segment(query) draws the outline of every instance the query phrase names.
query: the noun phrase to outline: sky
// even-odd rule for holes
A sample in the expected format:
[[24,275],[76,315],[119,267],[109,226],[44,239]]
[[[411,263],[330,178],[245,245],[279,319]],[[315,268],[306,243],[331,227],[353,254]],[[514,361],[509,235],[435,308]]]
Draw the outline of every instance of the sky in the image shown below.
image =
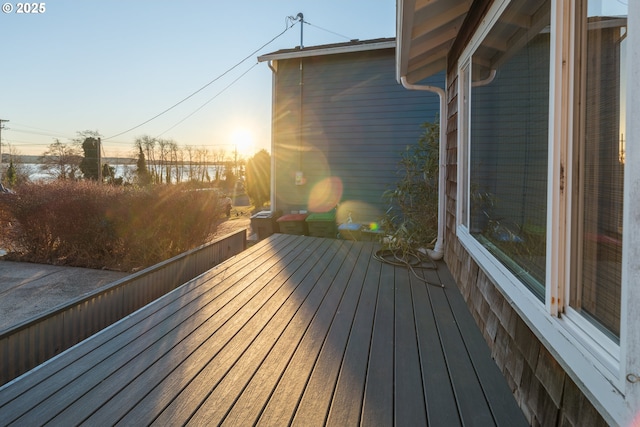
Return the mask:
[[[84,130],[97,131],[102,136],[104,156],[125,156],[133,154],[135,139],[145,135],[173,140],[179,145],[231,153],[236,147],[242,155],[249,156],[261,149],[270,150],[272,73],[267,64],[257,62],[258,55],[300,46],[300,22],[286,18],[304,14],[303,45],[307,47],[325,44],[395,36],[395,0],[253,0],[239,1],[201,0],[53,0],[44,2],[42,13],[17,13],[18,2],[5,2],[0,18],[0,119],[7,120],[1,133],[3,153],[12,150],[18,154],[41,155],[55,139],[68,142]],[[143,125],[139,126],[196,92],[193,96],[167,112]],[[278,35],[274,41],[255,52]]]

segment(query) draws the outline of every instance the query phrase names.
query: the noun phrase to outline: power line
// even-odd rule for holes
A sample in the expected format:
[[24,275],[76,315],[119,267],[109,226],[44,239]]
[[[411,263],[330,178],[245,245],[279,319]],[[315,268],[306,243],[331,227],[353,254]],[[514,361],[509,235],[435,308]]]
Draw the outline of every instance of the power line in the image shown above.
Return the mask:
[[56,138],[59,137],[63,137],[69,139],[73,139],[69,137],[69,136],[61,134],[57,134],[54,132],[42,132],[23,130],[14,128],[10,129],[15,132],[22,133],[37,135],[44,136],[48,136]]
[[243,59],[221,74],[194,92],[175,104],[149,119],[131,128],[117,134],[104,139],[105,141],[122,135],[138,128],[144,125],[166,113],[181,104],[206,88],[239,66],[258,52],[281,36],[296,24],[295,23],[287,27],[284,31],[283,31],[261,46],[252,52]]
[[347,40],[353,40],[353,38],[340,34],[324,28],[318,26],[310,23],[311,22],[305,21],[304,22],[304,23],[316,28],[317,28],[328,33],[341,37]]
[[248,73],[259,64],[255,63],[252,67],[247,70],[234,80],[226,86],[220,91],[215,95],[191,113],[175,124],[161,133],[155,137],[157,138],[179,125],[199,111],[215,99]]

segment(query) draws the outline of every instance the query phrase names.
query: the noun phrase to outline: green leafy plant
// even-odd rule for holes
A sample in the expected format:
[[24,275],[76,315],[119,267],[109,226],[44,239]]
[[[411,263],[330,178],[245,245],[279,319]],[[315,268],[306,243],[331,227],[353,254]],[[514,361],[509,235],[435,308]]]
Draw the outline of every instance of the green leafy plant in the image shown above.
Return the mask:
[[400,252],[404,255],[419,248],[426,248],[433,242],[437,235],[439,150],[439,126],[436,122],[427,122],[422,125],[423,132],[415,145],[408,146],[401,154],[399,165],[399,178],[394,189],[386,190],[384,197],[390,206],[382,221],[386,237],[385,246],[389,249]]

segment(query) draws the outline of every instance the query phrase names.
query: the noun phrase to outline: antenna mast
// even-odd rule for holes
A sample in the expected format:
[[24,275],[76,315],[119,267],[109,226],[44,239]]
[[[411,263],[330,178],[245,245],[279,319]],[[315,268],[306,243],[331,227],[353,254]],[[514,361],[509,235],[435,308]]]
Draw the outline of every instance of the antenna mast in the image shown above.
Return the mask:
[[303,13],[298,13],[296,17],[297,18],[299,19],[301,24],[300,29],[301,29],[300,34],[300,49],[302,49],[304,48],[303,41],[303,37],[304,19]]

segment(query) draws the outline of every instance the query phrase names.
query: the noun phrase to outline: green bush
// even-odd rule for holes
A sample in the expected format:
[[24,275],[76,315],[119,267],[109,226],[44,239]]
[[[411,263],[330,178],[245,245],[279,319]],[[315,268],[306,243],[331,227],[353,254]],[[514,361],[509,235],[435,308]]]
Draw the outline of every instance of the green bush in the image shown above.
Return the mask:
[[20,248],[20,253],[13,256],[28,261],[89,267],[128,270],[132,268],[149,266],[205,243],[214,231],[221,211],[216,194],[210,191],[192,191],[179,186],[161,185],[143,188],[101,185],[93,182],[56,181],[47,184],[31,183],[19,186],[14,194],[7,194],[0,196],[0,207],[16,226],[15,247]]
[[271,158],[269,154],[266,150],[261,150],[252,157],[248,162],[246,168],[246,191],[250,199],[256,210],[260,210],[263,205],[270,200],[271,169]]
[[409,146],[401,154],[399,164],[399,178],[394,189],[386,190],[384,196],[390,207],[382,221],[386,232],[394,246],[405,251],[409,248],[426,248],[430,246],[437,235],[438,215],[439,131],[439,126],[437,122],[432,123],[427,122],[422,125],[423,132],[418,141],[415,145]]

